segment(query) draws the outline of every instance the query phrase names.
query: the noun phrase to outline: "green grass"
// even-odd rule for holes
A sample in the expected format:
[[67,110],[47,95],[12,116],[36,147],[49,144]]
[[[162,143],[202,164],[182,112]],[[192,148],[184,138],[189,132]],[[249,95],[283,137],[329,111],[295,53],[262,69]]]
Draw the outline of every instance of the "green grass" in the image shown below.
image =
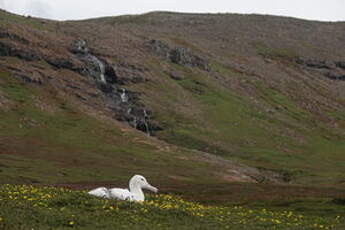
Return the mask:
[[255,46],[257,53],[265,57],[276,58],[293,59],[297,57],[298,56],[297,53],[292,50],[285,48],[274,48],[262,42],[256,42],[254,46]]
[[41,21],[28,17],[11,14],[3,11],[1,11],[0,14],[0,25],[2,26],[6,26],[9,24],[17,23],[18,24],[26,26],[29,26],[35,29],[42,30],[48,30],[51,28],[50,27],[47,22],[43,21]]
[[[36,182],[45,183],[77,182],[84,181],[109,181],[117,179],[125,182],[133,173],[140,173],[155,178],[159,177],[158,171],[167,176],[185,177],[192,181],[202,178],[206,181],[213,177],[206,173],[212,168],[211,164],[189,160],[179,160],[183,156],[196,155],[191,151],[177,149],[166,151],[164,144],[147,139],[145,135],[133,130],[123,131],[114,123],[96,119],[78,110],[78,106],[72,103],[68,98],[60,97],[53,88],[42,88],[38,86],[25,84],[4,71],[0,79],[0,89],[13,104],[9,109],[0,110],[0,137],[1,141],[0,168],[0,180],[6,182],[14,181],[28,183]],[[50,105],[46,108],[41,108],[38,104]]]
[[[161,92],[160,96],[151,104],[155,111],[155,118],[164,126],[164,130],[158,133],[159,137],[170,143],[187,148],[195,149],[219,155],[223,157],[241,162],[251,166],[282,172],[295,182],[302,183],[337,183],[343,179],[345,167],[340,165],[345,156],[341,154],[345,148],[334,131],[317,120],[317,116],[299,106],[293,99],[277,88],[271,87],[259,81],[251,80],[247,83],[257,95],[255,99],[266,107],[271,108],[272,112],[268,112],[253,105],[253,101],[247,97],[232,91],[228,87],[224,87],[216,80],[209,77],[204,72],[181,66],[171,65],[171,68],[176,69],[185,77],[181,80],[175,81],[164,75],[160,76],[166,81],[161,85],[155,85],[147,91]],[[221,74],[226,78],[240,78],[244,80],[250,77],[239,73],[214,61],[211,65],[213,70]],[[333,163],[337,167],[332,167]]]
[[308,200],[281,201],[267,205],[263,203],[250,207],[229,204],[225,206],[205,205],[194,202],[187,201],[172,195],[149,195],[144,203],[135,203],[102,199],[89,196],[85,191],[74,191],[60,188],[48,187],[39,187],[20,185],[2,185],[0,189],[0,227],[5,230],[34,229],[105,229],[228,229],[267,230],[272,229],[289,230],[344,229],[344,207],[342,203],[330,201]]

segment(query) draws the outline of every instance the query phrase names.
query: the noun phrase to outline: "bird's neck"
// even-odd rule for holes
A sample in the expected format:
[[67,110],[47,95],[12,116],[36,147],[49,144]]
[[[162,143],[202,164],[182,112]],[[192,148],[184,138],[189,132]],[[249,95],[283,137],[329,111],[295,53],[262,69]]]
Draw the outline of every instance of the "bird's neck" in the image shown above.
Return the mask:
[[144,201],[144,194],[141,188],[141,187],[133,185],[130,185],[129,188],[130,191],[133,195],[135,200],[140,201]]

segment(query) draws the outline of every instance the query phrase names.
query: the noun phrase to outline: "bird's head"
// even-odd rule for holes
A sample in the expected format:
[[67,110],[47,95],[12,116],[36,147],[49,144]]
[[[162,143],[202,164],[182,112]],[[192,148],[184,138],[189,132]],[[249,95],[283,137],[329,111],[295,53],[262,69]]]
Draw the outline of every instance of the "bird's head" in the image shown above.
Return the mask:
[[143,189],[146,189],[152,191],[156,193],[158,192],[158,189],[155,187],[151,185],[147,182],[146,178],[140,175],[136,175],[132,177],[129,184],[130,184],[130,187],[134,186],[139,187]]

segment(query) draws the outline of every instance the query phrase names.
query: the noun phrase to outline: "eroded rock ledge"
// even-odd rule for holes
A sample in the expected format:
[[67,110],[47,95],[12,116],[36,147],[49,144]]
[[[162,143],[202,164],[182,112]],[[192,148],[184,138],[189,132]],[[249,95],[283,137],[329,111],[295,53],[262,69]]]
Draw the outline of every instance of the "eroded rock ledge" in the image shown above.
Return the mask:
[[159,40],[151,40],[149,45],[153,52],[165,59],[172,62],[173,63],[185,66],[193,67],[197,67],[205,71],[210,71],[210,67],[208,62],[207,60],[196,55],[192,53],[191,49],[184,47],[180,47],[182,46],[172,48],[167,44]]
[[302,58],[300,57],[295,60],[296,63],[304,67],[304,68],[308,68],[313,69],[320,72],[321,73],[326,77],[332,80],[340,80],[344,81],[345,79],[345,61],[330,61],[314,59],[310,59]]

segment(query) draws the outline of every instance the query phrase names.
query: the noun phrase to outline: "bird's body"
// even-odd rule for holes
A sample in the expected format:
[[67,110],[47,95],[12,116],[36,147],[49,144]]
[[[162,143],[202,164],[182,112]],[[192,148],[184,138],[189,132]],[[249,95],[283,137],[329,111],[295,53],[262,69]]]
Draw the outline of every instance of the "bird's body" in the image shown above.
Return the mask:
[[115,188],[113,188],[108,190],[109,192],[110,198],[113,199],[126,200],[130,201],[134,200],[134,197],[132,193],[127,189]]
[[129,185],[129,189],[115,188],[108,189],[104,187],[100,187],[92,190],[88,192],[88,194],[99,197],[104,198],[121,200],[134,201],[144,201],[145,199],[142,189],[147,189],[157,193],[158,189],[150,185],[144,177],[140,175],[134,175],[130,180]]
[[99,188],[94,189],[88,192],[88,194],[98,197],[105,198],[110,198],[109,194],[109,190],[107,188],[103,187],[99,187]]

